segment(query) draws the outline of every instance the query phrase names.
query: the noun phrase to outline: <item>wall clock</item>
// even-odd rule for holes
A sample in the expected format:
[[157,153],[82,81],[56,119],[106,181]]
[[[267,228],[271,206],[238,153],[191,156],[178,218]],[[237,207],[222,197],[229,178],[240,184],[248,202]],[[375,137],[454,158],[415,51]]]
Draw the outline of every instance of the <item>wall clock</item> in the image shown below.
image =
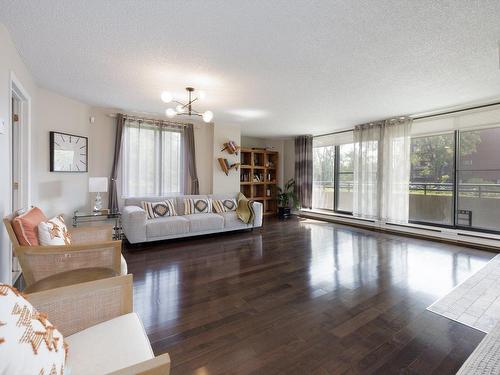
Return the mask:
[[88,172],[88,138],[86,137],[51,131],[50,134],[50,172]]

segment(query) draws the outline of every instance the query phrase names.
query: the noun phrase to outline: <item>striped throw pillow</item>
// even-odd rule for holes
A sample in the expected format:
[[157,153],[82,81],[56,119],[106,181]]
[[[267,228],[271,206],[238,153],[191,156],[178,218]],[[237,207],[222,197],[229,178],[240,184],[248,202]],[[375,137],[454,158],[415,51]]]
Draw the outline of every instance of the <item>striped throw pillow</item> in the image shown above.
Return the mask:
[[147,218],[150,219],[158,218],[160,217],[177,216],[173,200],[167,200],[159,202],[150,202],[142,201],[142,205],[147,214]]
[[184,201],[185,213],[183,214],[188,215],[192,214],[211,213],[212,211],[212,201],[210,198],[200,199],[185,198]]
[[217,213],[222,213],[232,211],[236,211],[237,205],[236,199],[224,199],[222,200],[213,200],[213,210]]

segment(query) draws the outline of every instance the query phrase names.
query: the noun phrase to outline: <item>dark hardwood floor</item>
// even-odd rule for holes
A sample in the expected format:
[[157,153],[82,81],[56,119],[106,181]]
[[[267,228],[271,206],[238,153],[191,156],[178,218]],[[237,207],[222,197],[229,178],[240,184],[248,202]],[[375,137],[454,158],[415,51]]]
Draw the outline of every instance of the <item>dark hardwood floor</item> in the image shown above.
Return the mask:
[[306,219],[294,218],[284,222],[269,218],[261,230],[215,235],[206,237],[129,247],[125,254],[130,272],[134,274],[134,307],[142,319],[156,354],[167,352],[172,356],[173,374],[293,374],[390,373],[454,374],[485,334],[476,330],[427,311],[427,307],[485,264],[495,254],[469,248],[388,234]]

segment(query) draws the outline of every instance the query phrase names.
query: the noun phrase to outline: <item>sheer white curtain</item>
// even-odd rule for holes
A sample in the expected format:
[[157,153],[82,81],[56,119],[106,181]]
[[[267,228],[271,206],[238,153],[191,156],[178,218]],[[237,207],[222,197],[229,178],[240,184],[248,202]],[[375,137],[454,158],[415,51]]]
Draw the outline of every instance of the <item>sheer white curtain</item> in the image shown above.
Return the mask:
[[184,188],[183,161],[183,127],[163,122],[155,122],[127,119],[123,131],[122,158],[122,195],[126,197],[141,196],[162,196],[172,194],[182,193]]
[[355,148],[354,153],[354,182],[353,215],[364,218],[400,223],[408,223],[409,207],[410,144],[411,140],[410,135],[412,119],[406,118],[399,118],[356,126],[354,133]]

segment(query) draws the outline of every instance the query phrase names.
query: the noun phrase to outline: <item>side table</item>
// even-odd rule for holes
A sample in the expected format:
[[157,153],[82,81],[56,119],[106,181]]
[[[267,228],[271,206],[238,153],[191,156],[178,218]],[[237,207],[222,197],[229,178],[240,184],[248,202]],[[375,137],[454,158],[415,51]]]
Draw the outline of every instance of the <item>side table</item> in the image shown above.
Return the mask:
[[98,221],[114,220],[113,231],[113,239],[116,240],[122,239],[122,238],[121,212],[108,212],[107,210],[97,211],[87,211],[89,212],[75,210],[73,218],[73,227],[78,227],[79,224],[91,222]]

